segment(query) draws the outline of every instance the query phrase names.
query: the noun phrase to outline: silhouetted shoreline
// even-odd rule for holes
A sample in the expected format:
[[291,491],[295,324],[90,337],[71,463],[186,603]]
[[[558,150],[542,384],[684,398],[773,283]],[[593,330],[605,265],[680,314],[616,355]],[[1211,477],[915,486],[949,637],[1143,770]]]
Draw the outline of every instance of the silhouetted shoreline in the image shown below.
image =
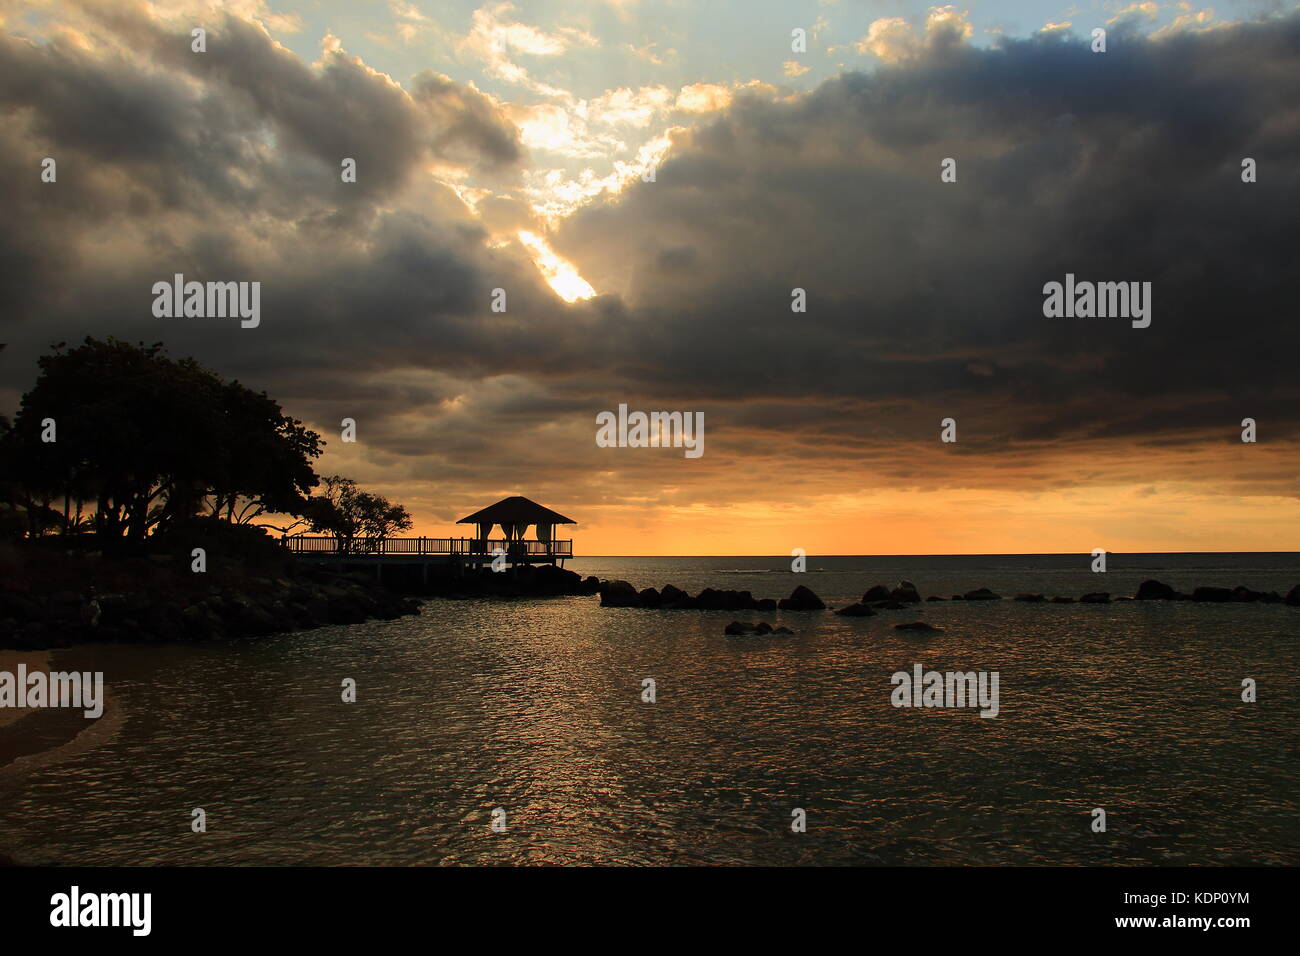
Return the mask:
[[[695,597],[669,583],[659,590],[652,587],[639,590],[626,580],[600,581],[601,606],[654,609],[741,610],[773,611],[780,610],[832,610],[840,616],[870,616],[880,610],[900,610],[923,602],[918,589],[909,581],[901,581],[894,587],[878,584],[869,588],[858,601],[837,609],[828,607],[815,592],[803,585],[797,586],[787,599],[755,598],[750,591],[705,588]],[[1113,595],[1109,592],[1089,592],[1078,598],[1057,595],[1050,599],[1039,593],[1019,593],[1010,599],[1015,602],[1064,604],[1073,603],[1100,604],[1135,601],[1181,601],[1197,603],[1261,603],[1300,606],[1300,583],[1284,597],[1275,591],[1256,591],[1241,585],[1234,588],[1206,586],[1196,587],[1191,594],[1183,593],[1157,580],[1147,579],[1140,584],[1134,596]],[[1002,601],[1004,596],[982,587],[946,598],[931,594],[924,602],[962,601],[967,602]]]

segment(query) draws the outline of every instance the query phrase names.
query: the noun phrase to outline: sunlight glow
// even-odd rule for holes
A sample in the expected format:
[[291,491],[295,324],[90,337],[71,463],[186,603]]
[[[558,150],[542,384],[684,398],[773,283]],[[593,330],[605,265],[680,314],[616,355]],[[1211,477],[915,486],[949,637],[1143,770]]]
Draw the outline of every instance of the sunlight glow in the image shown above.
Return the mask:
[[520,230],[517,235],[521,242],[529,251],[535,264],[553,290],[565,301],[570,303],[595,297],[596,292],[590,284],[580,276],[572,264],[557,255],[551,248],[544,238],[525,230]]

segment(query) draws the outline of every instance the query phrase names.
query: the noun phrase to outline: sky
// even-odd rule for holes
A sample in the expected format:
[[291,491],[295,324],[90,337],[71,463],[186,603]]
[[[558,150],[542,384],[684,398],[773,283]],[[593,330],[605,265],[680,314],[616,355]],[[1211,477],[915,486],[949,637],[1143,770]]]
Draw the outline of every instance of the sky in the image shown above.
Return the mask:
[[[406,505],[421,535],[459,534],[455,520],[509,494],[523,494],[571,517],[577,554],[866,554],[1300,550],[1300,384],[1293,284],[1300,147],[1300,13],[1294,3],[812,2],[807,3],[550,0],[531,2],[0,2],[0,343],[0,411],[12,413],[49,344],[93,335],[156,342],[271,395],[327,438],[319,472],[343,474]],[[188,279],[261,282],[261,323],[154,316],[152,285],[179,272]],[[1043,286],[1070,273],[1091,281],[1151,282],[1151,322],[1043,315]],[[705,452],[598,445],[596,417],[623,404],[634,410],[704,413]],[[57,159],[57,182],[40,181],[43,158]],[[340,441],[342,418],[356,420],[356,443]],[[1258,442],[1241,441],[1243,418],[1256,420]],[[356,160],[356,182],[341,181],[342,159]],[[1256,182],[1241,181],[1244,157],[1256,161]],[[957,441],[941,442],[941,421],[952,418]],[[1106,29],[1106,52],[1091,50],[1096,27]],[[956,181],[941,180],[943,159],[955,159]]]

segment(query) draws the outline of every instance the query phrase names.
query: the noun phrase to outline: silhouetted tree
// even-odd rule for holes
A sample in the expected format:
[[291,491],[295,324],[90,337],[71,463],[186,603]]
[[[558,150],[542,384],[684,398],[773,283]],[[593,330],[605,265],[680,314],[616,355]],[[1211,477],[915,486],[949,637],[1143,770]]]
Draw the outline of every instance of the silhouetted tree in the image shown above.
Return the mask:
[[323,478],[321,494],[311,497],[302,510],[313,531],[339,536],[341,550],[349,551],[357,549],[357,539],[376,541],[412,527],[412,518],[403,506],[391,502],[382,496],[361,490],[355,481],[336,475]]
[[[54,501],[62,498],[65,532],[79,524],[82,500],[94,501],[93,528],[101,537],[141,540],[153,529],[196,514],[208,500],[210,513],[231,522],[294,506],[318,483],[310,462],[321,453],[321,437],[287,415],[264,393],[255,393],[236,382],[225,382],[190,358],[175,360],[164,355],[161,344],[133,345],[113,338],[101,341],[88,337],[81,346],[69,349],[60,343],[38,361],[40,373],[8,431],[0,437],[0,457],[5,461],[0,479],[10,479],[31,516],[39,515]],[[41,440],[47,424],[52,421],[55,441]]]

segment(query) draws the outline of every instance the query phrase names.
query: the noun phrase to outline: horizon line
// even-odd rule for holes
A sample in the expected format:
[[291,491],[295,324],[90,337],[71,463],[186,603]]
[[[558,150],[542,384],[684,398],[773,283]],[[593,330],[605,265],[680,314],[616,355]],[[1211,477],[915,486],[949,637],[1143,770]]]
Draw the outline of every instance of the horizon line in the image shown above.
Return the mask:
[[[909,557],[1012,557],[1093,555],[1091,551],[1068,551],[1064,552],[981,552],[876,554],[860,553],[807,553],[805,557],[873,557],[886,558]],[[1269,550],[1241,551],[1106,551],[1106,555],[1147,556],[1218,555],[1266,554],[1275,555],[1300,555],[1300,551],[1275,551]],[[582,558],[610,557],[627,558],[677,557],[746,558],[788,558],[792,556],[783,554],[589,554],[574,556],[565,560],[576,560]]]

